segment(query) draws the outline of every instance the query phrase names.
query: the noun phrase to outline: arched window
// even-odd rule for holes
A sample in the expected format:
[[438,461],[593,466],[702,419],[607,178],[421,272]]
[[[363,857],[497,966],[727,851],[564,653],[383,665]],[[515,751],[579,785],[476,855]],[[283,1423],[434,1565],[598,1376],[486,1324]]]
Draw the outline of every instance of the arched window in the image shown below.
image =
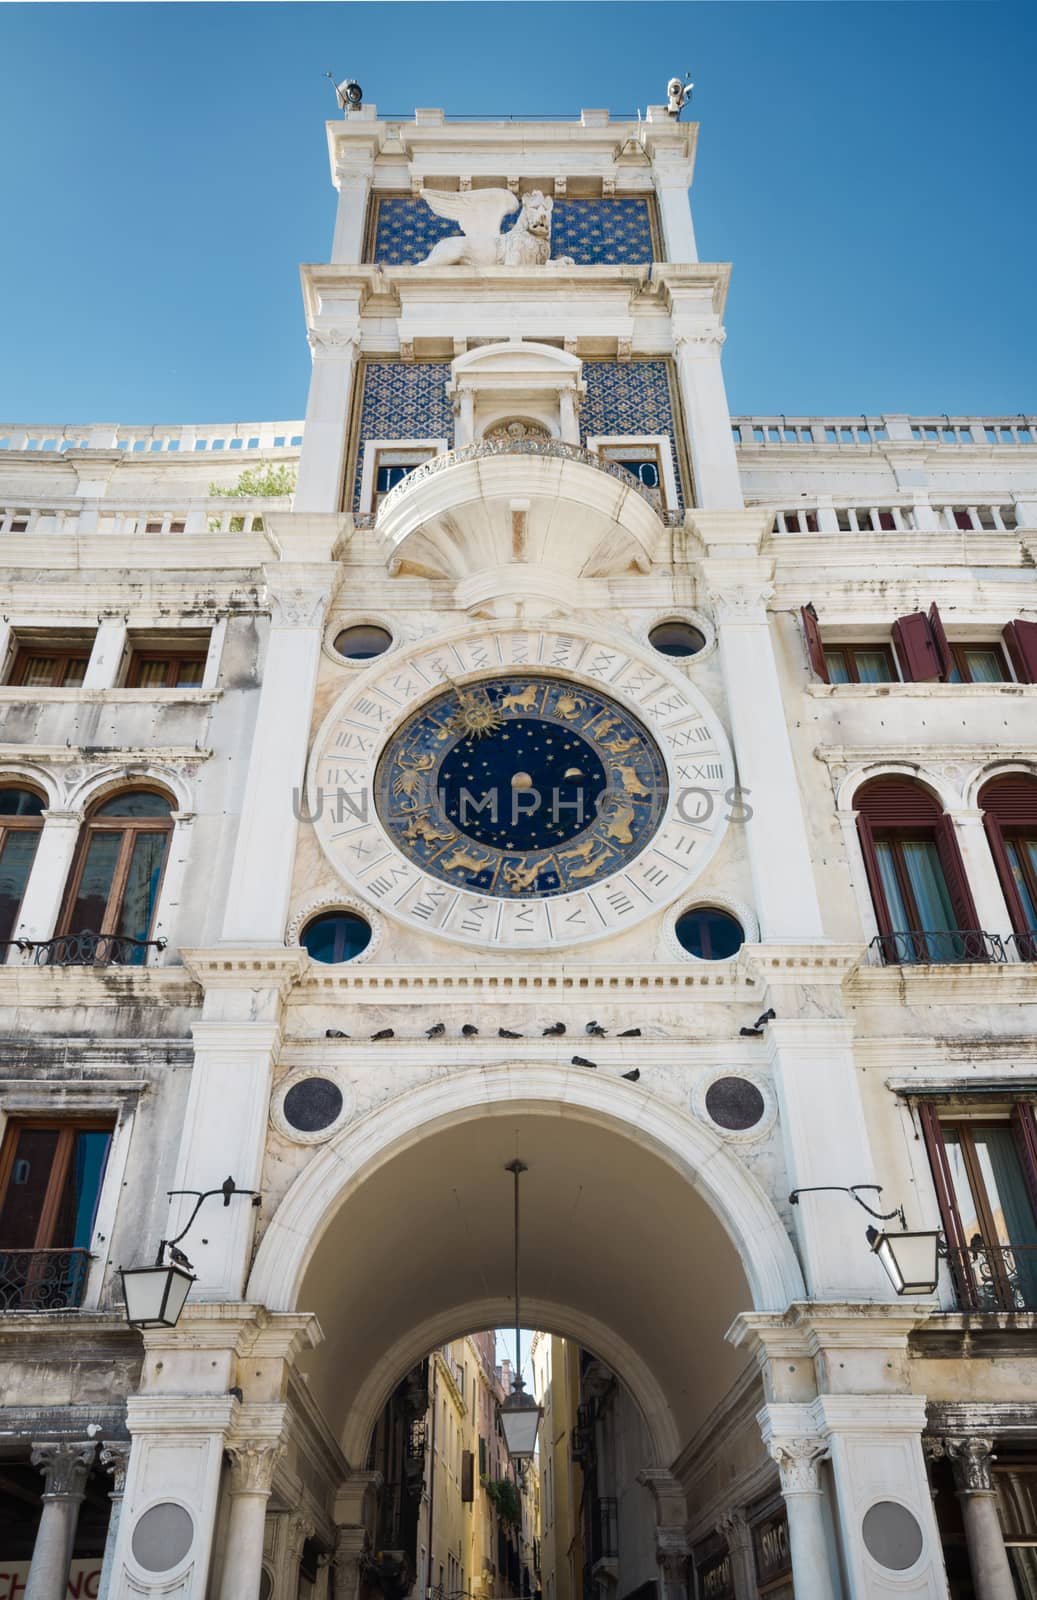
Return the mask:
[[[101,802],[92,810],[84,826],[71,873],[59,928],[61,937],[75,940],[86,934],[107,936],[105,959],[131,964],[143,964],[172,829],[171,804],[165,796],[153,791],[124,791]],[[87,961],[95,958],[85,946],[80,953]]]
[[1037,960],[1037,779],[1025,774],[1011,773],[992,778],[980,790],[979,803],[984,813],[984,823],[1010,915],[1020,956],[1027,961]]
[[892,776],[873,779],[861,787],[855,798],[861,843],[880,935],[879,949],[886,963],[975,961],[987,959],[986,940],[977,927],[976,914],[951,822],[930,792],[910,779]]
[[10,942],[16,925],[28,877],[36,852],[43,823],[44,799],[34,791],[22,788],[4,787],[0,789],[0,945]]

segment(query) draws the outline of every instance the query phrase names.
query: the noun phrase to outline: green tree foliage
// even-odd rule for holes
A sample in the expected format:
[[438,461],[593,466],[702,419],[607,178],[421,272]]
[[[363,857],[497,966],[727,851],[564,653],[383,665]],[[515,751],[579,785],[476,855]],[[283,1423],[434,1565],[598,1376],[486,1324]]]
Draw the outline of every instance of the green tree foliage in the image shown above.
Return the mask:
[[259,465],[245,469],[234,486],[224,487],[212,482],[209,486],[209,494],[213,497],[284,497],[293,493],[296,482],[295,468],[282,464]]
[[521,1526],[521,1503],[517,1486],[511,1478],[493,1479],[487,1477],[482,1479],[483,1485],[502,1522],[517,1528]]

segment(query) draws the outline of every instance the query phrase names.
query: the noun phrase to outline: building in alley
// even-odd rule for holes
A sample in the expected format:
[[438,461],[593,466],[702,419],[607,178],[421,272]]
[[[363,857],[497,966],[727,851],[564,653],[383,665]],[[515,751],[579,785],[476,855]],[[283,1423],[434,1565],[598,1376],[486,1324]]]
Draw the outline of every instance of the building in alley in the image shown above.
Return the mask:
[[[730,416],[721,370],[729,268],[698,259],[689,198],[697,129],[663,105],[632,121],[589,109],[567,121],[388,118],[362,103],[326,127],[337,209],[329,261],[302,268],[312,378],[303,422],[0,428],[0,894],[6,955],[0,978],[0,1570],[32,1600],[63,1600],[69,1581],[108,1600],[400,1600],[544,1594],[546,1600],[720,1600],[1032,1595],[1037,1584],[1037,1029],[1037,418]],[[509,1463],[497,1429],[504,1389],[485,1336],[514,1309],[513,1183],[520,1161],[522,1306],[549,1395],[538,1472]]]

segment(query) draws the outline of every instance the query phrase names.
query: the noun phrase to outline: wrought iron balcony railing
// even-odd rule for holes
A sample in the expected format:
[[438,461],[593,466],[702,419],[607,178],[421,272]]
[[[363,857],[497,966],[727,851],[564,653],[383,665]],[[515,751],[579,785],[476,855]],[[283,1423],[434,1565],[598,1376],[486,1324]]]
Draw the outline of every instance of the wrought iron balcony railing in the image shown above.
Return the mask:
[[84,966],[145,965],[149,950],[164,950],[167,943],[166,939],[144,940],[112,934],[98,934],[89,929],[77,933],[64,935],[45,941],[22,941],[22,947],[32,952],[32,963],[41,966]]
[[980,930],[910,930],[877,935],[869,944],[870,960],[872,965],[949,964],[987,962],[1004,963],[1007,959],[1003,941],[1000,936]]
[[1020,962],[1037,962],[1037,931],[1030,931],[1025,933],[1014,933],[1005,937],[1003,942],[1007,950],[1014,950],[1017,958]]
[[987,1246],[977,1239],[964,1249],[947,1248],[946,1255],[954,1283],[959,1305],[962,1310],[1037,1311],[1037,1245],[1000,1244]]
[[77,1309],[81,1302],[92,1257],[89,1250],[78,1248],[43,1250],[16,1250],[0,1249],[0,1311],[27,1311],[40,1312]]

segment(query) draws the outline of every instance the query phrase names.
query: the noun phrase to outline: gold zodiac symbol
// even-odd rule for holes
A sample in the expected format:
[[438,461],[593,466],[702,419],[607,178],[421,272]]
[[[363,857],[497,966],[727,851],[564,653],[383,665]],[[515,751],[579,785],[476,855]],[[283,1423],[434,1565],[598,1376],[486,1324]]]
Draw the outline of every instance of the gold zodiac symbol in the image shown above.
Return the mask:
[[437,841],[451,841],[455,835],[450,831],[439,831],[428,816],[412,816],[404,829],[405,838],[412,844],[416,843],[419,838],[430,844]]
[[524,857],[522,862],[517,864],[506,863],[503,868],[503,875],[510,888],[522,890],[530,888],[534,883],[540,871],[539,862],[527,863]]
[[617,756],[622,755],[637,747],[639,742],[636,736],[626,738],[618,737],[604,744],[603,748],[612,755]]
[[597,852],[590,855],[583,865],[572,870],[569,875],[570,880],[581,880],[595,875],[603,857],[607,852],[603,844]]
[[436,758],[431,754],[412,757],[406,765],[402,759],[398,764],[398,773],[393,784],[393,795],[403,794],[412,799],[418,789],[423,775],[429,772]]
[[618,777],[626,794],[630,795],[636,798],[650,798],[650,791],[644,787],[635,767],[630,765],[620,765],[613,768],[613,776]]
[[577,847],[559,854],[559,860],[564,861],[572,859],[587,861],[599,847],[599,842],[595,837],[590,837]]
[[561,720],[573,720],[585,709],[587,702],[574,694],[567,692],[559,696],[555,705],[555,713]]
[[538,690],[538,684],[532,683],[520,691],[514,691],[504,695],[499,703],[501,711],[513,710],[520,711],[531,711],[535,709]]
[[613,839],[621,844],[628,844],[632,842],[633,836],[629,825],[634,816],[634,807],[627,805],[618,805],[604,823],[604,832],[606,837]]
[[592,723],[590,730],[599,743],[621,726],[620,719],[615,717],[605,717],[595,727]]
[[489,856],[479,857],[462,848],[458,848],[448,859],[443,859],[442,868],[447,871],[467,870],[478,873],[485,869],[490,860]]

